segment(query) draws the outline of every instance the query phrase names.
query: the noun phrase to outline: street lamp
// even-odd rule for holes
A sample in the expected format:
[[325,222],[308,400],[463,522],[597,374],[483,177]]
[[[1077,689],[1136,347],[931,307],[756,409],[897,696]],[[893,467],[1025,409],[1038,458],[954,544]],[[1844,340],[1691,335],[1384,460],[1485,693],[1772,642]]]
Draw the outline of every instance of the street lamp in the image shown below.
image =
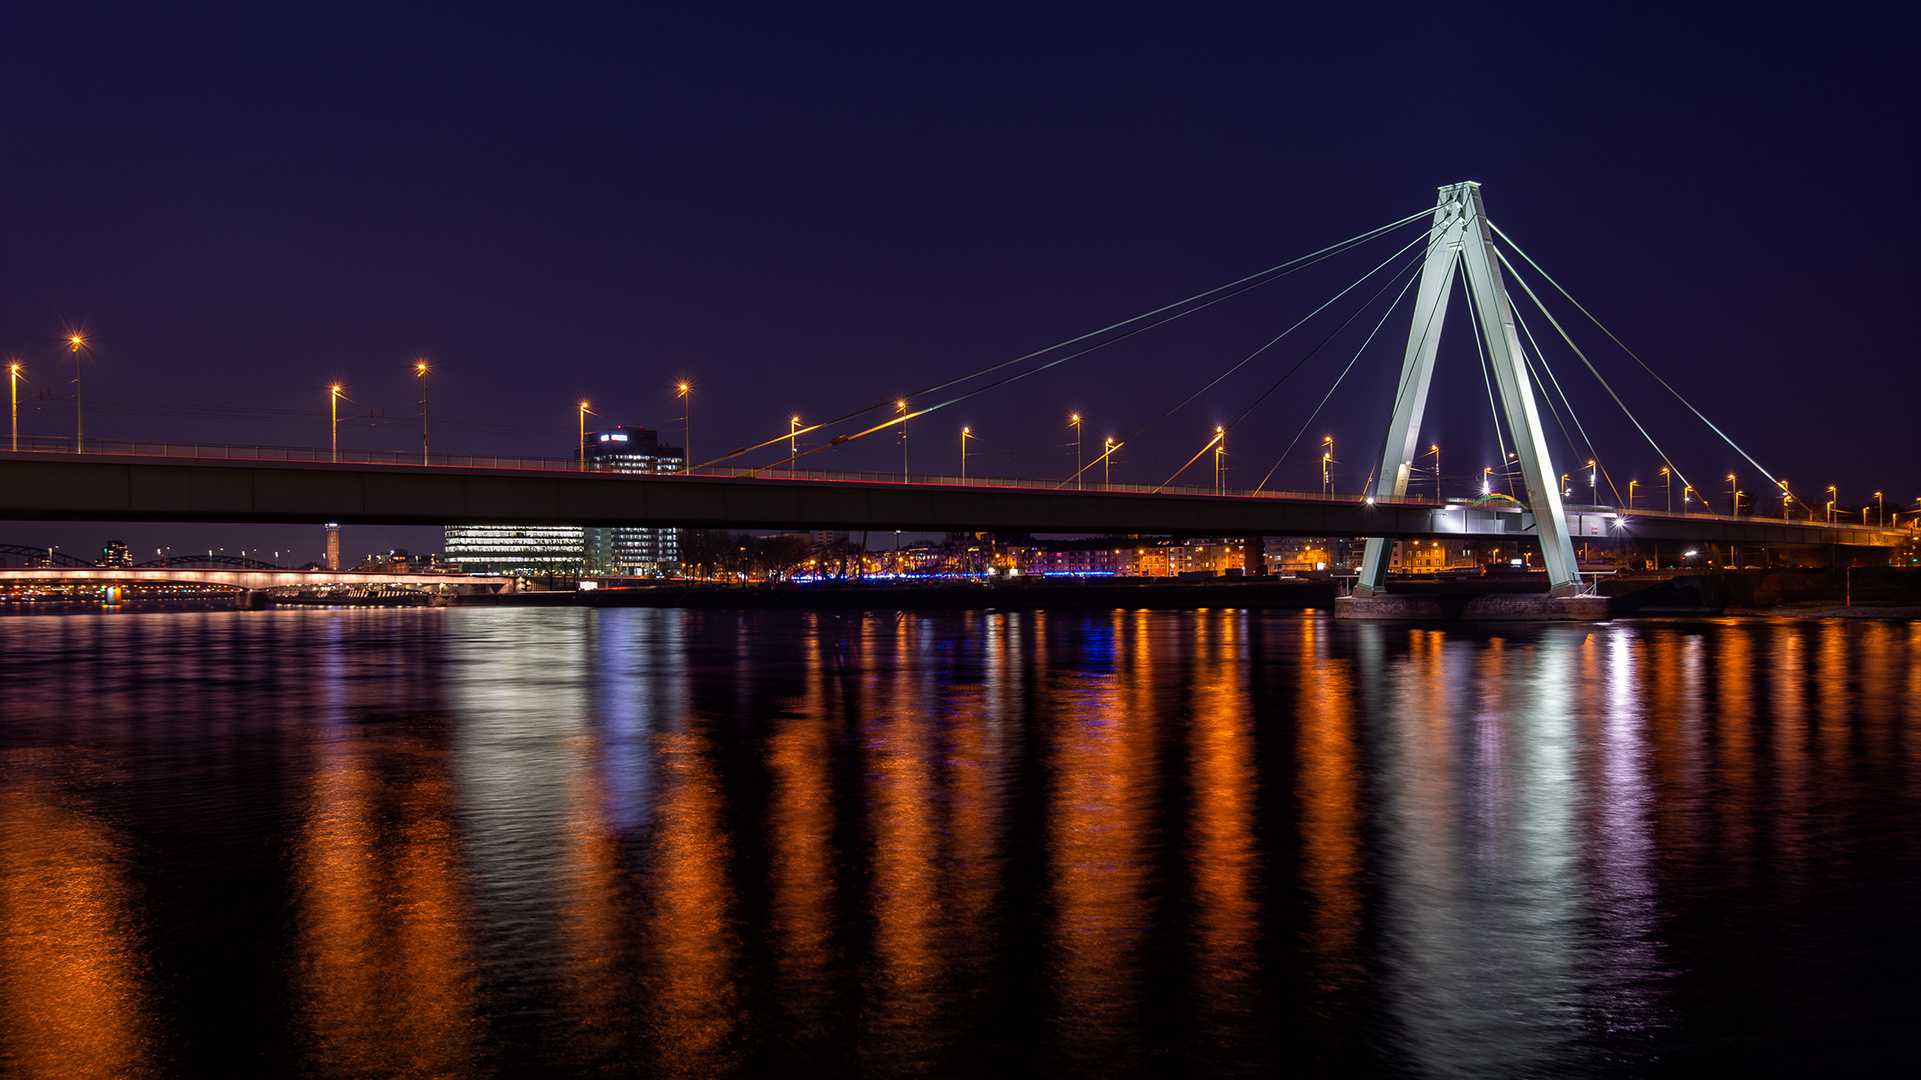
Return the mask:
[[1838,500],[1838,493],[1835,485],[1829,485],[1826,490],[1830,496],[1827,506],[1827,523],[1832,524],[1833,518],[1833,510]]
[[1081,474],[1083,467],[1083,452],[1082,419],[1078,412],[1070,415],[1070,427],[1074,428],[1076,444],[1076,463],[1075,486],[1078,491],[1082,486]]
[[1597,462],[1591,458],[1587,464],[1590,470],[1590,505],[1596,505],[1598,498],[1597,482],[1598,470]]
[[897,410],[900,414],[900,439],[903,452],[903,484],[909,481],[907,434],[906,424],[908,403],[904,400],[897,401]]
[[793,415],[790,419],[790,459],[789,463],[790,471],[797,471],[797,433],[801,423],[801,418]]
[[338,419],[337,406],[342,397],[342,386],[334,383],[329,389],[330,401],[330,435],[331,457],[334,462],[338,462],[338,440],[337,435]]
[[677,384],[677,396],[685,399],[683,420],[684,424],[683,435],[683,472],[691,472],[693,461],[690,432],[691,426],[691,385],[684,381]]
[[1633,511],[1634,507],[1635,490],[1638,485],[1638,480],[1631,479],[1628,500],[1628,509]]
[[1436,480],[1436,503],[1443,501],[1440,454],[1438,444],[1432,444],[1430,450],[1435,462],[1434,469]]
[[427,364],[424,360],[415,362],[415,375],[420,380],[422,399],[422,429],[423,465],[429,464],[428,401],[428,388],[427,377],[429,369]]
[[9,365],[10,387],[12,450],[18,451],[18,396],[17,389],[20,378],[21,364],[13,361]]
[[587,444],[585,436],[585,418],[590,412],[590,403],[583,400],[578,404],[579,434],[579,470],[585,472],[587,468]]
[[1882,491],[1875,491],[1874,495],[1877,505],[1876,509],[1877,523],[1879,525],[1885,526],[1886,522],[1884,510],[1883,495]]
[[1103,487],[1108,488],[1111,483],[1111,467],[1112,455],[1115,448],[1114,440],[1107,436],[1104,440],[1103,461]]
[[1660,473],[1664,482],[1664,489],[1666,496],[1666,513],[1673,514],[1671,483],[1671,470],[1667,467],[1662,467]]
[[1215,470],[1215,495],[1223,494],[1222,479],[1222,455],[1224,451],[1224,428],[1217,426],[1215,440],[1214,458]]
[[1328,434],[1323,441],[1324,451],[1322,457],[1322,492],[1324,496],[1331,494],[1331,463],[1334,450],[1334,437]]
[[1726,477],[1730,488],[1731,516],[1739,517],[1738,508],[1738,493],[1736,489],[1736,478],[1735,474],[1731,472]]
[[1691,502],[1691,496],[1692,490],[1691,485],[1684,485],[1683,500],[1683,508],[1682,512],[1684,515],[1688,513],[1688,508]]
[[1571,499],[1571,479],[1569,474],[1561,474],[1560,480],[1561,480],[1562,495],[1564,499]]
[[82,370],[82,351],[86,343],[81,335],[75,334],[69,338],[70,351],[74,354],[76,373],[76,453],[84,453],[84,400]]
[[964,482],[966,478],[966,468],[967,442],[975,437],[971,435],[971,429],[964,426],[961,430],[960,461],[961,462],[960,473],[961,478]]
[[1492,466],[1484,467],[1483,480],[1483,497],[1491,495],[1491,480]]
[[1777,481],[1778,486],[1782,489],[1783,513],[1783,522],[1789,521],[1792,496],[1788,488],[1788,481],[1784,479]]

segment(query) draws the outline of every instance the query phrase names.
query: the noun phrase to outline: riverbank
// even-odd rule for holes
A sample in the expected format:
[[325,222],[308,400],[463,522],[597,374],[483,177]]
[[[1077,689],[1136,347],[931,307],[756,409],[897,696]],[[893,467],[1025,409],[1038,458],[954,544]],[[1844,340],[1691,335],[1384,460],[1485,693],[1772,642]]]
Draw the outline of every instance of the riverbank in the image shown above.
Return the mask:
[[1331,609],[1336,592],[1333,582],[1301,579],[1218,580],[1193,582],[1140,579],[1112,581],[1059,580],[1042,582],[871,584],[832,583],[741,586],[668,586],[564,592],[525,592],[455,597],[454,604],[461,607],[523,606],[825,609],[1020,609],[1053,608],[1182,610],[1220,608],[1275,609]]

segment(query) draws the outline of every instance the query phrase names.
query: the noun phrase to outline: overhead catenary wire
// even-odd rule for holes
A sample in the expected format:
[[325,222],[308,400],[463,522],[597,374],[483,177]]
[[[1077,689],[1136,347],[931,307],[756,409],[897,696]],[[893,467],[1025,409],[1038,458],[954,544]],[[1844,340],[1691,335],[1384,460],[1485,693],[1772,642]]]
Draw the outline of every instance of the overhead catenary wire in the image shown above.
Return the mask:
[[[925,396],[1046,355],[1053,352],[1170,312],[1175,313],[1024,373],[1031,374],[1171,321],[1197,312],[1246,291],[1264,285],[1384,235],[1431,214],[1432,210],[1424,210],[1326,247],[1225,284],[1012,359],[911,392],[898,401]],[[692,468],[706,467],[805,434],[828,428],[893,405],[883,401],[728,453]],[[829,443],[761,468],[774,468],[830,446],[836,446],[942,408],[1012,380],[1002,380],[957,398],[903,417],[891,417],[888,422],[853,435],[839,436]]]

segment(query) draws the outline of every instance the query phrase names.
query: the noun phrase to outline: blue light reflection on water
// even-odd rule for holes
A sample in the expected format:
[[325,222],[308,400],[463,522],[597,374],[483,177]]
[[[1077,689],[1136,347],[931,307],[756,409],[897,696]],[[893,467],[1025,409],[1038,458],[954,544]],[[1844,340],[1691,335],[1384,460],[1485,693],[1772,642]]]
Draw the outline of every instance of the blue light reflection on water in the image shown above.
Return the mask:
[[1921,624],[1733,620],[1435,630],[1238,611],[871,613],[458,609],[35,616],[0,619],[0,936],[0,1066],[27,1076],[83,1054],[124,1074],[278,1069],[316,1074],[951,1072],[1376,1071],[1430,1075],[1636,1075],[1715,1062],[1835,1061],[1887,1052],[1914,999],[1901,964],[1921,930]]

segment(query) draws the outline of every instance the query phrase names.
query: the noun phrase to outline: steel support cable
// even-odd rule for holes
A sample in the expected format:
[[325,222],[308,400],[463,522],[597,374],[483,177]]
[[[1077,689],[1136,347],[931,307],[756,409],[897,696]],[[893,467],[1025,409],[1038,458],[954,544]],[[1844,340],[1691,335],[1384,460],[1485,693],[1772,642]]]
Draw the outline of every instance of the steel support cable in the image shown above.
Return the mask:
[[[907,398],[924,396],[1035,358],[1210,297],[1214,299],[1100,343],[1064,359],[1069,359],[1200,310],[1335,256],[1433,213],[1428,210],[1376,228],[1317,251],[1096,330],[907,394]],[[738,448],[718,458],[691,467],[706,467],[786,440],[794,436],[815,432],[889,406],[882,402],[780,435],[753,446]],[[775,468],[805,454],[761,468]],[[894,417],[882,429],[901,420]],[[859,435],[839,440],[847,441]]]
[[[1483,346],[1479,320],[1470,316],[1470,334],[1476,347],[1487,393],[1491,416],[1497,436],[1497,448],[1501,455],[1503,478],[1511,496],[1513,487],[1508,469],[1508,453],[1505,448],[1500,417],[1493,395],[1490,370]],[[1461,268],[1464,287],[1471,291],[1471,284],[1467,279],[1464,264]]]
[[[1157,417],[1124,439],[1107,448],[1104,453],[1088,464],[1082,471],[1084,472],[1088,469],[1090,469],[1108,459],[1111,455],[1129,442],[1138,437],[1178,410],[1184,407],[1211,386],[1221,380],[1217,378],[1214,382],[1209,384],[1171,408],[1165,411]],[[1268,389],[1255,404],[1258,405],[1260,400],[1264,400],[1266,396],[1270,394],[1296,370],[1321,347],[1327,344],[1325,340],[1299,362],[1291,369],[1272,385]],[[1316,313],[1312,313],[1307,318],[1312,318],[1313,314],[1316,314],[1330,305],[1342,295],[1363,283],[1366,279],[1379,271],[1380,267],[1378,266],[1361,278],[1337,295],[1316,309]],[[1377,291],[1368,301],[1356,309],[1355,315],[1350,315],[1348,320],[1341,325],[1343,327],[1354,318],[1358,316],[1361,311],[1365,310],[1366,306],[1379,296],[1386,288],[1391,286],[1392,282],[1392,276],[1387,285],[1384,285],[1382,289]],[[1423,260],[1432,251],[1435,244],[1439,242],[1440,237],[1439,234],[1430,234],[1428,245],[1421,257]],[[1293,327],[1291,327],[1279,337],[1270,342],[1260,350],[1256,351],[1255,355],[1264,350],[1285,336],[1307,320],[1303,319]],[[1404,253],[1413,246],[1412,242],[1396,252],[1396,256]],[[1248,414],[1245,410],[1240,418],[1236,419],[1235,423],[1237,423]],[[1223,374],[1220,378],[1225,378],[1227,374],[1231,374],[1234,369],[1230,369],[1229,372]],[[1175,475],[1178,476],[1180,471],[1183,471],[1188,466],[1184,465],[1181,470],[1177,470]],[[1163,483],[1163,487],[1174,479],[1170,477],[1169,481]],[[1189,461],[1188,465],[1192,464],[1192,460],[1199,460],[1197,458]],[[1409,265],[1416,265],[1420,260],[1416,260],[1416,262]],[[1270,469],[1268,476],[1271,476],[1273,470]],[[1259,485],[1253,490],[1260,490]],[[1248,360],[1253,359],[1253,355],[1251,355]],[[1398,272],[1393,276],[1398,277]],[[1237,364],[1236,368],[1242,365]],[[1253,408],[1250,406],[1249,412]],[[1264,476],[1263,485],[1266,478]],[[1246,360],[1241,363],[1245,364]],[[1276,465],[1278,468],[1279,461]],[[1388,261],[1392,261],[1391,257]],[[1385,261],[1382,265],[1386,265]]]
[[[1219,375],[1155,418],[1107,450],[1093,461],[1084,466],[1081,472],[1100,464],[1115,450],[1143,434],[1169,416],[1185,407],[1210,389],[1214,387],[1312,319],[1358,287],[1421,241],[1417,239],[1405,245],[1386,260],[1369,270],[1360,277],[1285,330],[1224,371]],[[1322,346],[1318,345],[1308,355],[1295,365],[1296,369],[1317,351]],[[1063,481],[1061,487],[1075,478],[1071,477]],[[1356,314],[1367,305],[1363,304],[1361,309],[1357,309]],[[1367,303],[1373,302],[1371,297]],[[1355,316],[1350,316],[1349,321]]]
[[1418,272],[1410,275],[1407,282],[1373,329],[1338,376],[1328,391],[1300,428],[1292,441],[1254,490],[1260,491],[1303,436],[1360,358],[1375,337],[1419,278]]
[[[1416,345],[1416,349],[1424,349],[1426,341],[1433,332],[1436,319],[1441,315],[1443,306],[1437,303],[1431,311],[1429,319],[1422,329],[1422,334]],[[1408,380],[1415,372],[1411,369],[1403,371],[1395,399],[1397,405],[1407,391],[1409,384]],[[1272,467],[1256,490],[1260,490],[1284,460],[1286,452]],[[1438,242],[1444,234],[1434,234],[1424,257],[1432,252],[1434,244]],[[1373,468],[1371,465],[1368,482],[1363,489],[1364,493],[1372,484]]]
[[[1779,486],[1779,481],[1763,466],[1750,455],[1681,394],[1603,324],[1564,288],[1498,228],[1489,222],[1490,227],[1534,268],[1584,315],[1676,398],[1730,446],[1773,483]],[[1512,265],[1503,256],[1502,261],[1512,269]],[[1535,298],[1536,306],[1541,306],[1539,299]],[[1582,359],[1586,363],[1586,358],[1583,354]],[[1561,328],[1556,324],[1557,331]]]
[[[1515,282],[1520,285],[1544,316],[1612,398],[1661,458],[1666,466],[1673,471],[1674,475],[1682,479],[1686,487],[1692,487],[1678,467],[1658,444],[1583,352],[1572,340],[1565,330],[1510,262],[1496,248],[1496,255],[1508,269]],[[1773,476],[1767,477],[1773,482]],[[1767,475],[1764,469],[1762,474]]]
[[[1242,421],[1283,383],[1295,373],[1357,318],[1393,285],[1393,281],[1400,276],[1398,271],[1390,277],[1386,283],[1366,300],[1361,303],[1351,314],[1330,332],[1287,371],[1274,381],[1263,394],[1258,397],[1231,422],[1223,427],[1222,432],[1230,431]],[[1191,460],[1160,486],[1164,487],[1176,477],[1187,467],[1191,466],[1194,460],[1198,460],[1198,456]],[[1427,258],[1424,252],[1419,258],[1410,262],[1407,269],[1412,269]],[[1369,334],[1369,341],[1373,335]],[[1393,309],[1390,305],[1389,312]],[[1385,321],[1385,313],[1382,320]],[[1379,323],[1375,329],[1379,329]]]
[[[1548,378],[1585,444],[1597,469],[1608,482],[1611,491],[1619,506],[1620,492],[1607,469],[1598,462],[1601,456],[1586,432],[1576,412],[1547,359],[1544,352],[1540,348],[1518,307],[1513,304],[1511,295],[1506,295],[1510,308],[1534,352],[1534,358],[1529,359],[1529,370],[1534,373],[1534,359],[1538,359],[1540,368],[1547,373]],[[1541,383],[1538,373],[1534,376],[1537,384]],[[1546,397],[1546,386],[1542,386],[1542,394]],[[1568,437],[1564,425],[1563,436]],[[1552,398],[1548,401],[1552,409]]]

